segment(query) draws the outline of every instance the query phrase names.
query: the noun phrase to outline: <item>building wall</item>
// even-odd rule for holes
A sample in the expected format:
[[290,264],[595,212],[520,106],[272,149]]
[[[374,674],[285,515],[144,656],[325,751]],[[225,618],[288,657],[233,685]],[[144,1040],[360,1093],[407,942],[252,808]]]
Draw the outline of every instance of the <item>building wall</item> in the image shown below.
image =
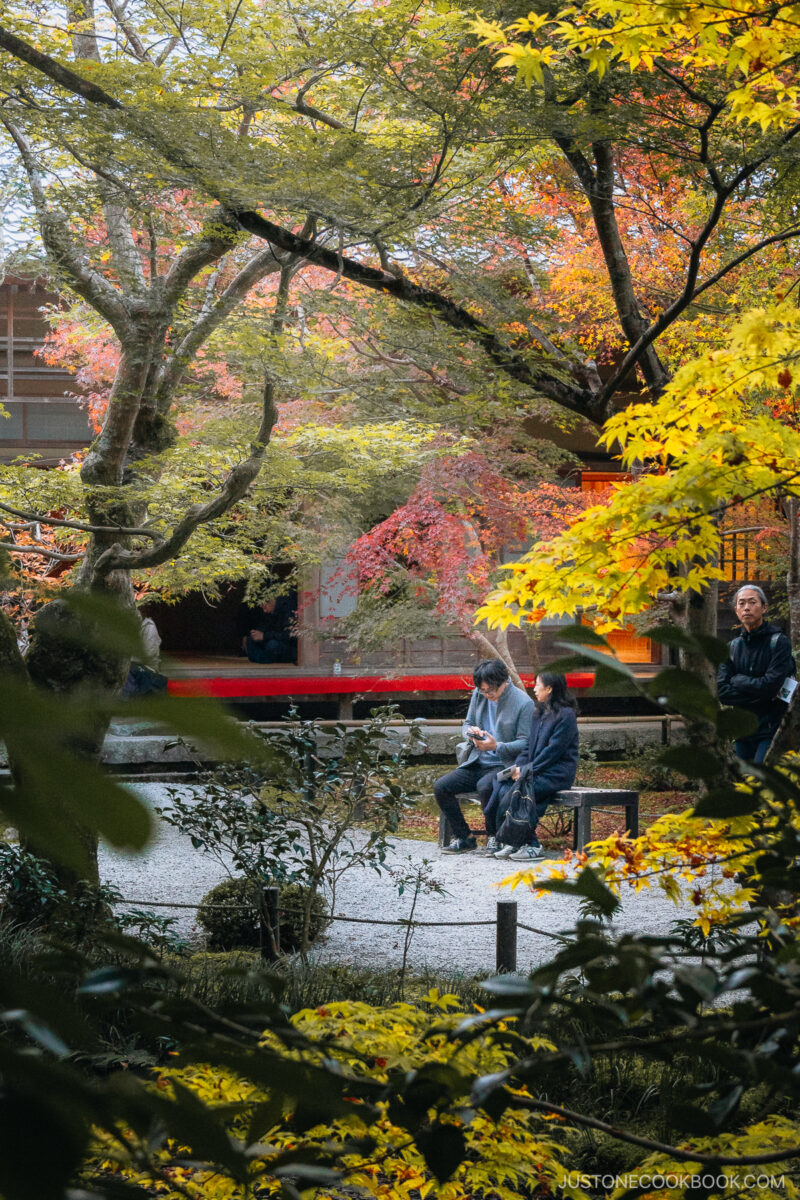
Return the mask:
[[6,277],[0,285],[0,401],[9,416],[0,418],[0,462],[7,462],[27,453],[46,465],[55,463],[90,443],[92,435],[87,413],[73,394],[76,390],[75,380],[67,371],[49,366],[35,353],[43,344],[49,327],[39,309],[58,300],[57,296],[35,281]]

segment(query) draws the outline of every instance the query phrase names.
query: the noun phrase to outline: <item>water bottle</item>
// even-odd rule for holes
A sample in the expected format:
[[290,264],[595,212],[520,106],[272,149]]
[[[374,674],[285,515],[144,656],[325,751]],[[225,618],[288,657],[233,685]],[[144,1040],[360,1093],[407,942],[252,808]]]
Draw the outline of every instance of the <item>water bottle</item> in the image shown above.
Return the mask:
[[342,666],[341,661],[337,659],[334,661],[332,670],[334,675],[341,675],[342,671]]

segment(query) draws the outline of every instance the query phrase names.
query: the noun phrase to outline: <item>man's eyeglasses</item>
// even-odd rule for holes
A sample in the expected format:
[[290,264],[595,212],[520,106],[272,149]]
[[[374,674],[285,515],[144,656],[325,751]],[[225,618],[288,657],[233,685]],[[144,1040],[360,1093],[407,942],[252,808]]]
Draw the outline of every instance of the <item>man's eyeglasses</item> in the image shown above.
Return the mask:
[[501,689],[502,685],[481,685],[479,689],[482,695],[487,696],[496,695]]

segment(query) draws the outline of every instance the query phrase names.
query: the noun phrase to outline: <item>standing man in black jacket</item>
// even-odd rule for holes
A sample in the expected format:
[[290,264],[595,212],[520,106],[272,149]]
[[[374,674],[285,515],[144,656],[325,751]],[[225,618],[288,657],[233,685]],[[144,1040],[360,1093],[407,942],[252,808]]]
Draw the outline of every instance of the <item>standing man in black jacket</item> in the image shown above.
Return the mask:
[[767,597],[760,587],[748,584],[740,588],[735,597],[734,607],[744,631],[731,641],[729,660],[720,667],[718,675],[718,695],[722,703],[751,712],[758,718],[758,726],[754,734],[735,742],[735,751],[740,758],[757,764],[762,762],[785,711],[785,703],[778,696],[787,677],[796,675],[790,640],[778,628],[764,619],[767,608]]

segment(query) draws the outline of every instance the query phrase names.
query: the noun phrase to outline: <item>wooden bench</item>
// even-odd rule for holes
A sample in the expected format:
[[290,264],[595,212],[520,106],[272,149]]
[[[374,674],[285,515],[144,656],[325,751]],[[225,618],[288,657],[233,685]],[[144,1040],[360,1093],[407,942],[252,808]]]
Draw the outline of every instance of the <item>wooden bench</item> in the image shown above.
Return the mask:
[[[574,787],[558,793],[547,809],[548,814],[557,807],[572,811],[573,851],[582,851],[591,839],[591,817],[593,808],[625,808],[625,829],[632,838],[638,836],[638,818],[639,792],[634,790]],[[452,832],[445,814],[440,812],[438,844],[443,847],[448,845],[452,839]],[[459,794],[458,799],[478,803],[477,792]],[[485,825],[476,828],[470,827],[471,834],[485,834]]]

